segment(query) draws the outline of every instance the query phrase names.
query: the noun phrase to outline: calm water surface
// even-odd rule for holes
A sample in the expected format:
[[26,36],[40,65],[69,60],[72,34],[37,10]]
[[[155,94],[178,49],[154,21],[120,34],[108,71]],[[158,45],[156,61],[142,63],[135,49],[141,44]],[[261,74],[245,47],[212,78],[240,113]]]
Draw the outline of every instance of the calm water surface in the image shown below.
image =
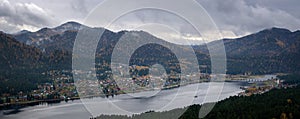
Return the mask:
[[[174,89],[160,91],[160,92],[151,91],[140,94],[128,95],[125,94],[116,96],[113,98],[97,98],[89,99],[81,101],[81,100],[70,101],[67,103],[64,102],[56,104],[48,105],[40,105],[24,108],[22,108],[20,113],[9,115],[4,115],[0,111],[0,118],[3,119],[89,119],[92,115],[109,114],[115,114],[130,115],[136,113],[140,113],[151,110],[160,111],[164,111],[173,109],[177,108],[181,108],[193,104],[200,104],[204,103],[204,99],[206,95],[209,83],[201,83],[197,84],[193,84]],[[218,100],[222,100],[231,96],[237,95],[238,93],[243,91],[239,87],[248,85],[247,82],[225,82],[222,92]],[[264,79],[270,78],[275,75],[267,75]],[[148,95],[156,94],[150,97],[140,95]],[[217,93],[212,92],[211,95],[217,95]],[[138,97],[134,96],[138,95]]]

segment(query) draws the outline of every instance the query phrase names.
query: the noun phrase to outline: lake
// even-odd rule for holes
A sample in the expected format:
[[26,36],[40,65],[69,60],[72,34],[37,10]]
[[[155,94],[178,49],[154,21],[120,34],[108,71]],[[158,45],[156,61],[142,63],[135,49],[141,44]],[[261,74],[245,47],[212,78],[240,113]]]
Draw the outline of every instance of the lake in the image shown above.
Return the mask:
[[[208,99],[212,96],[217,95],[217,90],[216,93],[211,91],[209,96],[206,96],[207,90],[210,85],[207,83],[200,83],[196,84],[192,84],[178,88],[171,89],[167,90],[157,91],[151,91],[134,94],[126,94],[118,95],[113,98],[94,98],[90,99],[78,100],[49,105],[50,104],[38,105],[30,107],[22,108],[20,113],[9,115],[3,115],[1,111],[0,118],[3,119],[71,119],[89,119],[90,117],[102,114],[108,114],[129,115],[136,114],[144,112],[151,110],[160,111],[165,111],[177,108],[180,108],[188,106],[192,104],[202,104],[206,102],[204,98]],[[217,101],[236,95],[244,90],[239,89],[242,86],[246,86],[249,84],[246,82],[224,82],[223,89]],[[267,75],[266,78],[270,78],[270,75]],[[211,88],[215,88],[212,85]],[[215,84],[218,86],[218,83]]]

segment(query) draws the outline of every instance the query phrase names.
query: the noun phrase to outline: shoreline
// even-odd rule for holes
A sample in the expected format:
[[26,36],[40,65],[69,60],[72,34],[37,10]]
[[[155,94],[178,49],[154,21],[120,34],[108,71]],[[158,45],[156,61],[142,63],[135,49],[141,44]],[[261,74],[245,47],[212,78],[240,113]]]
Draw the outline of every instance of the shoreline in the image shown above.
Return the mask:
[[[15,107],[17,107],[16,105],[20,106],[17,109],[25,108],[27,107],[39,105],[43,103],[49,103],[47,104],[56,103],[60,103],[67,100],[63,99],[53,99],[51,100],[41,100],[29,101],[21,102],[11,103],[1,104],[0,107],[0,111],[4,110],[3,113],[6,110],[12,109],[16,109]],[[173,90],[171,89],[183,87],[189,85],[191,85],[201,83],[209,83],[209,81],[195,81],[193,82],[186,82],[182,84],[184,85],[177,86],[179,85],[175,85],[162,89],[163,90]],[[243,82],[245,81],[228,80],[224,80],[224,83],[227,83]],[[73,97],[69,100],[67,101],[75,100],[79,100],[82,98],[77,97]],[[103,96],[91,96],[86,98],[96,98],[100,97],[100,98]],[[245,90],[244,90],[240,92],[245,92]],[[235,94],[236,95],[238,95],[239,92]],[[199,96],[195,97],[193,98],[199,98],[197,97]],[[218,102],[221,101],[220,99]],[[233,94],[232,96],[234,96]],[[223,98],[222,100],[224,100]]]
[[19,102],[9,103],[0,104],[0,111],[10,110],[13,109],[17,109],[17,110],[19,109],[28,107],[33,106],[39,105],[45,103],[50,104],[61,103],[63,101],[67,102],[69,101],[80,100],[80,98],[78,97],[72,97],[69,99],[52,99],[42,100],[26,101]]

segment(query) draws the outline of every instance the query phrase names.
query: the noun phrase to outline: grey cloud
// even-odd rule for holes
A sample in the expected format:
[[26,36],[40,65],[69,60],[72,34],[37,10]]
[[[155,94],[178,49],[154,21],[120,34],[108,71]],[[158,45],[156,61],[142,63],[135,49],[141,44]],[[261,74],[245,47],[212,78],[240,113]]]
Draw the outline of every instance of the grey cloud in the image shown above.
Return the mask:
[[[275,27],[280,27],[287,28],[293,30],[299,29],[300,24],[300,20],[296,17],[287,12],[276,7],[270,7],[272,6],[267,7],[262,4],[249,4],[244,1],[246,0],[235,1],[237,0],[229,0],[225,1],[215,0],[197,0],[208,12],[219,27],[224,30],[230,30],[238,35],[242,35],[248,33],[252,33],[266,28]],[[283,2],[288,2],[287,0]]]
[[73,10],[78,12],[82,14],[87,14],[88,13],[88,9],[86,5],[86,1],[84,0],[73,0],[71,3],[71,8],[72,6]]
[[0,16],[8,16],[13,13],[13,10],[10,6],[12,5],[6,0],[1,0],[0,3]]
[[[268,5],[260,3],[259,0],[256,0],[255,4],[253,3],[249,3],[245,0],[228,0],[224,1],[218,0],[198,0],[199,3],[205,8],[221,31],[230,31],[234,32],[238,36],[244,35],[256,32],[266,28],[275,27],[279,27],[286,28],[292,30],[298,30],[300,25],[300,18],[295,15],[291,10],[287,9],[290,6],[295,6],[294,2],[288,3],[291,1],[283,1],[286,7],[278,7],[279,2],[275,5]],[[154,18],[158,18],[164,22],[170,23],[173,22],[177,22],[172,18],[169,19],[164,16],[156,16],[156,13],[146,13],[144,14],[138,14],[127,19],[128,23],[136,24],[134,22],[141,22],[149,20],[157,20]],[[187,7],[187,11],[188,9],[192,15],[197,15],[197,11],[194,11],[195,8]],[[171,4],[175,9],[177,6],[181,6],[184,4],[177,4],[175,2]],[[179,32],[191,32],[182,26],[184,30]],[[300,8],[293,7],[298,10]],[[270,4],[273,1],[269,0]],[[278,2],[280,0],[274,0]]]
[[4,19],[0,19],[0,24],[1,28],[0,26],[1,30],[4,30],[5,32],[8,31],[18,31],[19,29],[14,25],[7,23]]
[[249,5],[258,5],[263,6],[269,9],[279,9],[283,11],[287,12],[292,15],[298,18],[300,18],[299,9],[300,1],[298,0],[246,0],[248,1],[244,1]]
[[[2,21],[1,30],[3,30],[7,32],[16,32],[16,30],[21,30],[22,28],[22,26],[28,26],[32,28],[37,27],[48,26],[52,24],[54,20],[52,18],[44,9],[40,7],[33,3],[16,3],[10,2],[7,0],[0,0],[0,17]],[[7,23],[6,27],[2,27],[3,23]],[[16,28],[11,28],[11,27],[15,27]]]
[[[263,0],[228,0],[224,1],[218,0],[197,0],[208,12],[210,14],[217,25],[222,31],[232,31],[237,35],[242,35],[255,32],[266,28],[275,27],[280,27],[287,28],[291,30],[295,30],[299,29],[300,23],[300,16],[299,12],[300,8],[298,6],[300,2],[299,0],[291,0],[287,1],[277,0]],[[39,0],[14,0],[10,1],[6,0],[0,0],[0,17],[2,21],[0,30],[8,31],[14,31],[23,25],[27,25],[39,28],[47,26],[50,27],[56,26],[64,22],[71,20],[82,22],[88,13],[97,5],[103,1],[101,0],[90,0],[86,1],[82,0],[50,0],[52,1],[46,0],[43,1]],[[173,18],[162,17],[155,13],[147,13],[143,14],[132,15],[132,18],[128,18],[124,24],[147,21],[148,19],[155,21],[155,18],[161,18],[162,22],[178,24]],[[187,7],[191,14],[198,14],[192,7]],[[181,25],[183,30],[179,32],[189,32],[185,25]],[[177,7],[184,4],[171,3],[171,6]],[[4,27],[4,22],[8,22],[9,24]],[[108,14],[116,11],[107,11]],[[15,26],[15,28],[11,27]]]

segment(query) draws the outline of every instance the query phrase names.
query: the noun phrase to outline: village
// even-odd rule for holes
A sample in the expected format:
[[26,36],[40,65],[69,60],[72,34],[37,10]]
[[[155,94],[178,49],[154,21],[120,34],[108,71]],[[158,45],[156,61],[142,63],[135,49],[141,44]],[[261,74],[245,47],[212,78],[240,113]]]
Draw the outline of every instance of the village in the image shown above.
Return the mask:
[[[79,70],[72,71],[64,70],[61,71],[57,70],[52,70],[45,73],[52,76],[52,82],[40,84],[37,87],[37,89],[27,93],[20,91],[17,95],[3,94],[0,99],[0,108],[11,108],[12,105],[36,105],[42,103],[57,103],[57,102],[73,100],[82,98],[103,97],[113,97],[120,94],[131,93],[153,90],[165,90],[175,88],[186,85],[197,83],[205,82],[209,82],[214,76],[210,74],[206,73],[198,73],[190,74],[183,76],[172,74],[171,75],[163,74],[160,76],[152,76],[147,74],[137,75],[142,73],[133,72],[129,76],[133,78],[127,78],[109,75],[107,79],[103,80],[77,80],[77,82],[73,81],[72,73],[79,74],[86,74],[87,72]],[[261,94],[269,91],[275,88],[285,88],[292,87],[295,85],[282,85],[283,80],[276,78],[276,75],[272,75],[272,77],[261,79],[259,78],[263,76],[248,75],[244,74],[240,75],[232,75],[226,74],[224,82],[243,82],[249,85],[240,87],[244,91],[237,94],[240,96],[250,96],[256,94]],[[149,70],[149,67],[141,66],[131,66],[129,70],[145,71]],[[105,74],[94,74],[90,72],[89,76],[93,76],[97,77]],[[111,72],[104,72],[108,74],[111,74]],[[112,79],[117,78],[116,81]],[[122,73],[121,69],[118,70]]]

